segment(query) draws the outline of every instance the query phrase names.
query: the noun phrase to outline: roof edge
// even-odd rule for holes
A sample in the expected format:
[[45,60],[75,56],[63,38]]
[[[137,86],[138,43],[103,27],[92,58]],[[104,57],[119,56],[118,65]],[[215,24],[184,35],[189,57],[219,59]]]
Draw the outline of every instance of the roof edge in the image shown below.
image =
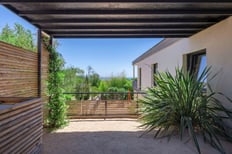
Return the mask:
[[147,51],[141,55],[132,62],[132,65],[136,65],[139,62],[143,60],[153,54],[171,45],[181,39],[183,38],[166,38],[162,40]]

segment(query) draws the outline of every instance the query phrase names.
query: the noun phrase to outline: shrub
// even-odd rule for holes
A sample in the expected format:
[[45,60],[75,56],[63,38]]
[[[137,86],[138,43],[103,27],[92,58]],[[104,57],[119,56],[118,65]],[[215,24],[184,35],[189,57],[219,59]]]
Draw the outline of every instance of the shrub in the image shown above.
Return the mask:
[[221,137],[231,142],[232,142],[231,128],[229,126],[225,121],[232,121],[232,112],[228,109],[223,106],[221,99],[217,99],[220,97],[223,97],[230,102],[232,102],[230,99],[221,93],[214,92],[207,84],[207,93],[205,93],[201,90],[205,89],[206,84],[204,81],[208,80],[209,74],[210,69],[206,68],[199,77],[198,79],[193,75],[188,72],[183,71],[183,69],[176,69],[176,75],[174,76],[167,72],[163,73],[159,73],[155,76],[156,86],[147,90],[147,95],[140,101],[141,105],[141,119],[143,123],[141,126],[146,128],[146,133],[151,131],[156,130],[154,136],[162,136],[164,133],[169,135],[170,137],[177,131],[180,136],[181,140],[184,133],[187,129],[199,153],[201,153],[198,141],[196,136],[198,133],[202,135],[204,140],[209,143],[215,148],[222,153],[226,153],[225,152],[220,140]]

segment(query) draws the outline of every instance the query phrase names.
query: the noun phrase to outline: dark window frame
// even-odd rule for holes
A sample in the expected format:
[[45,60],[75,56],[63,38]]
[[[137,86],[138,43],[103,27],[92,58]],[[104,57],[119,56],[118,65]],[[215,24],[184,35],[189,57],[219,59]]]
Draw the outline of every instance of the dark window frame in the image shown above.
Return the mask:
[[188,71],[192,74],[196,75],[196,76],[198,75],[199,67],[200,63],[199,65],[199,57],[203,55],[206,55],[206,49],[204,49],[191,53],[187,54],[187,71]]
[[156,83],[154,78],[154,74],[157,74],[158,64],[159,63],[155,63],[153,64],[152,65],[152,73],[151,71],[152,75],[152,86],[156,86]]
[[139,90],[141,90],[142,84],[142,80],[141,82],[142,78],[142,68],[141,67],[138,69],[139,73],[139,88],[138,86]]

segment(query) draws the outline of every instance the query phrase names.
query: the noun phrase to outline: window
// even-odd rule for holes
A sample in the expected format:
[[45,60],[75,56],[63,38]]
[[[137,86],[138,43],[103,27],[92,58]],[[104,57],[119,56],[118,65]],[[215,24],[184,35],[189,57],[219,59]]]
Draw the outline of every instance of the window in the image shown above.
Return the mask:
[[152,78],[151,84],[152,82],[152,86],[156,86],[156,82],[155,81],[154,76],[157,72],[158,64],[156,63],[152,65],[152,70],[151,75],[152,73],[152,77],[151,80]]
[[138,71],[139,81],[139,86],[138,87],[140,91],[141,89],[141,85],[142,81],[141,83],[142,77],[141,78],[142,74],[142,69],[140,67]]
[[187,70],[192,74],[196,75],[197,78],[199,78],[199,76],[205,68],[207,66],[206,59],[206,50],[200,50],[202,51],[195,52],[187,55]]

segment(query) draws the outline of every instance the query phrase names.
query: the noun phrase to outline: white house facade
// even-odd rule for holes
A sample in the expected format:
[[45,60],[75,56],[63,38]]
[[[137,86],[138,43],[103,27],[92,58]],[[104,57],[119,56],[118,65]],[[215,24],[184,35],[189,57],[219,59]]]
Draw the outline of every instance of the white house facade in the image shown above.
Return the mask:
[[201,62],[202,58],[206,60],[207,66],[212,66],[211,70],[212,74],[219,73],[210,83],[214,90],[222,92],[228,96],[232,97],[232,16],[188,38],[184,38],[176,39],[175,38],[165,39],[145,53],[133,61],[133,65],[137,66],[138,71],[137,79],[138,77],[137,87],[143,90],[154,85],[153,80],[153,74],[157,71],[169,71],[174,74],[177,66],[186,68],[190,66],[196,71],[200,68],[199,65],[203,65]]

